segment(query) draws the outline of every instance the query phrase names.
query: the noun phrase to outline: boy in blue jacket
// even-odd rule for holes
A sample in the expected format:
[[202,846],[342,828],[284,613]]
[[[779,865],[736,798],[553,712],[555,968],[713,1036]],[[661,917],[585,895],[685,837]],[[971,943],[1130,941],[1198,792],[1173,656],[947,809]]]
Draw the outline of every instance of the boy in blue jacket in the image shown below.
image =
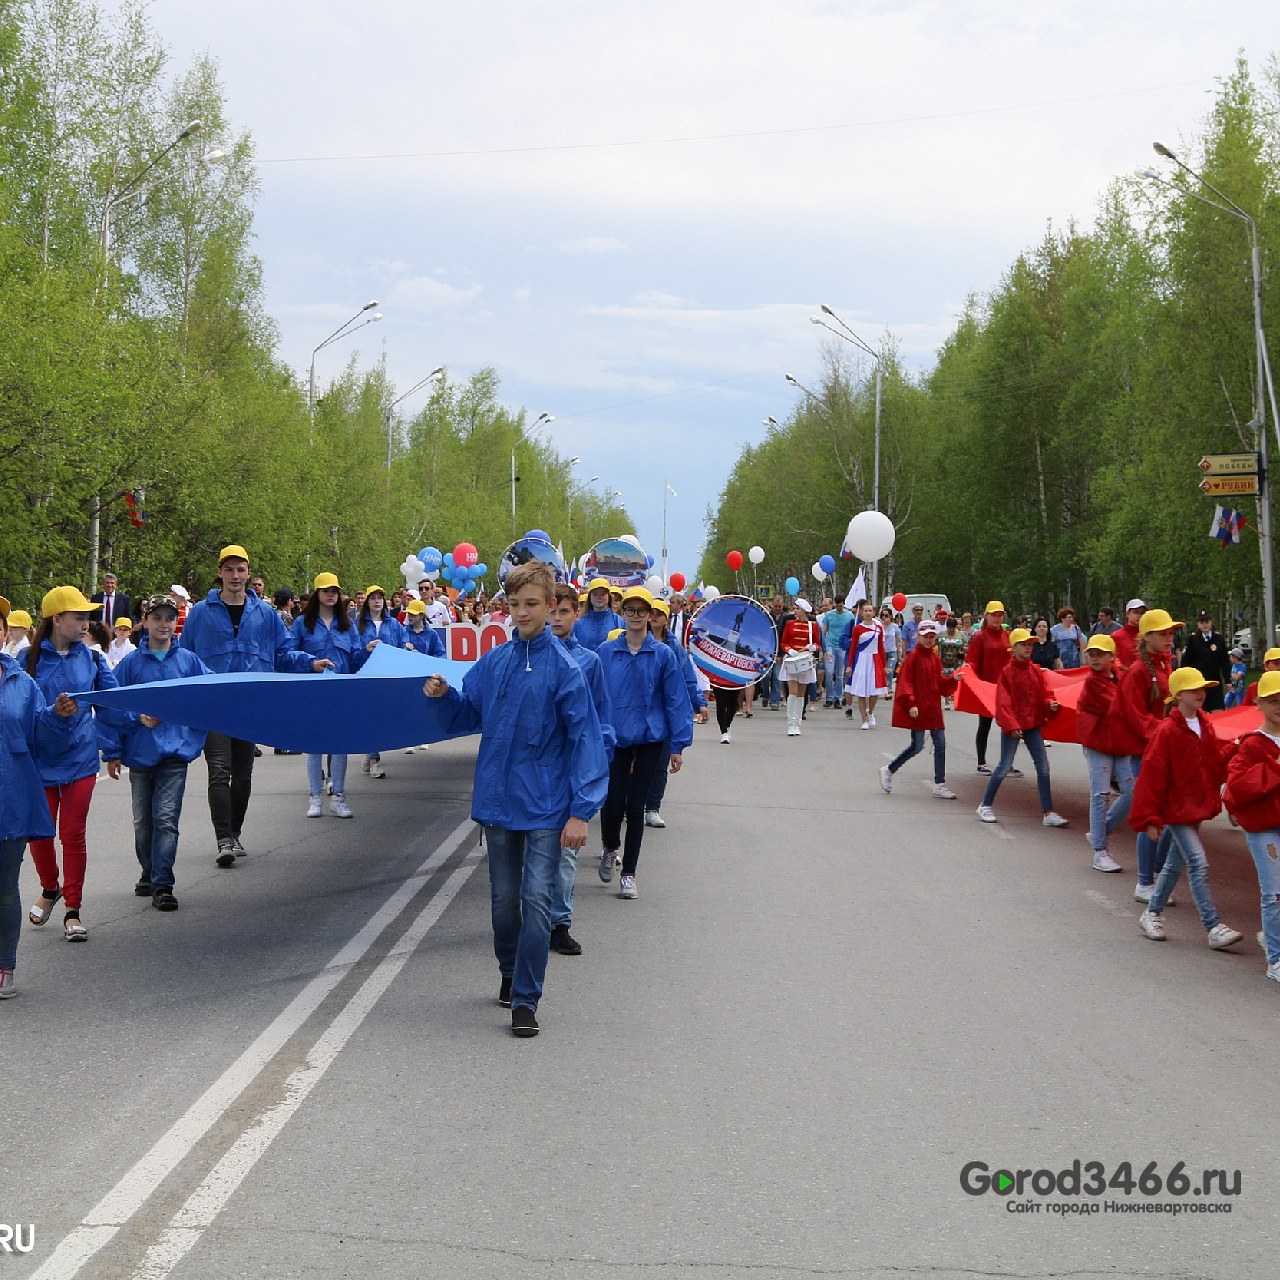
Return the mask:
[[[135,896],[150,897],[157,910],[176,911],[174,866],[188,765],[201,754],[205,746],[206,732],[163,722],[151,716],[129,713],[127,726],[119,732],[123,744],[122,761],[130,769],[135,851],[142,873],[135,887]],[[168,596],[156,595],[147,600],[143,616],[145,635],[137,649],[125,656],[114,671],[119,685],[126,686],[213,674],[196,654],[173,645],[178,613]]]
[[450,688],[444,676],[431,676],[423,686],[426,697],[447,699],[440,726],[455,733],[482,732],[473,785],[472,818],[486,828],[494,946],[501,973],[499,1004],[511,1007],[513,1034],[525,1038],[539,1033],[536,1011],[542,991],[549,950],[551,913],[563,848],[580,849],[587,840],[587,823],[599,809],[607,791],[608,767],[599,719],[579,666],[547,628],[555,584],[551,568],[536,561],[512,569],[504,584],[516,635],[482,655],[465,677],[462,692]]
[[[572,632],[578,617],[578,594],[573,587],[566,584],[557,584],[554,590],[555,600],[550,622],[552,632],[568,651],[578,665],[585,679],[600,722],[607,760],[612,758],[614,743],[611,708],[600,662],[596,654],[579,642]],[[572,906],[578,863],[578,849],[565,847],[561,852],[561,863],[556,898],[552,911],[551,949],[563,955],[580,955],[583,949],[568,931],[572,921]]]

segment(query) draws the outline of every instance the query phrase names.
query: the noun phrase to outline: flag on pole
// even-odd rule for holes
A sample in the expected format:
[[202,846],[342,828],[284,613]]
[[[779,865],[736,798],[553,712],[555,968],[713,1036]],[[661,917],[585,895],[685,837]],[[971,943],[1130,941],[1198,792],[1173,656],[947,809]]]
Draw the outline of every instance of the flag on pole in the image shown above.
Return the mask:
[[845,607],[851,609],[856,606],[858,602],[866,598],[867,591],[865,579],[865,569],[861,568],[845,600]]
[[1240,532],[1247,522],[1242,513],[1234,509],[1225,509],[1220,505],[1216,505],[1209,536],[1219,538],[1224,549],[1228,544],[1240,543]]

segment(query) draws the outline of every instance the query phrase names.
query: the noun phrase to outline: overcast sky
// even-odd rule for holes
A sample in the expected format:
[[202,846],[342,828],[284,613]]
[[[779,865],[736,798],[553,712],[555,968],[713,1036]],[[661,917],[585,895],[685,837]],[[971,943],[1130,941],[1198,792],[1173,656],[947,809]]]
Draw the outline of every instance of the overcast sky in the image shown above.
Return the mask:
[[494,365],[507,403],[554,414],[553,442],[623,494],[647,551],[660,555],[663,479],[670,478],[670,568],[693,573],[706,517],[742,444],[760,439],[765,415],[784,416],[793,401],[783,373],[816,380],[821,333],[807,318],[827,301],[874,345],[887,325],[914,366],[927,367],[968,293],[990,289],[1019,250],[1072,217],[1087,226],[1108,181],[1154,159],[1149,144],[1192,135],[1240,48],[1257,67],[1279,43],[1274,2],[968,0],[964,3],[528,0],[368,0],[364,3],[158,0],[151,12],[177,64],[206,49],[221,63],[233,119],[255,135],[262,183],[256,226],[269,310],[280,324],[283,358],[305,373],[311,348],[367,300],[378,297],[385,321],[321,355],[317,376],[332,375],[355,348],[367,362],[385,350],[392,378],[404,389],[442,363],[457,377]]

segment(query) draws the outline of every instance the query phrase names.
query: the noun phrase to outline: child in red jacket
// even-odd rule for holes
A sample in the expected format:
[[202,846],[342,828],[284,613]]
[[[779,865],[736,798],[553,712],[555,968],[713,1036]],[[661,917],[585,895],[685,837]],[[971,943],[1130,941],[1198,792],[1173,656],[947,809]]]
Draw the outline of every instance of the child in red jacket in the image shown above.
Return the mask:
[[1059,704],[1048,692],[1042,668],[1030,662],[1034,638],[1026,628],[1017,628],[1010,635],[1011,659],[1001,672],[997,683],[996,720],[1002,732],[1000,761],[988,784],[977,813],[982,822],[993,823],[998,820],[991,806],[1002,782],[1009,772],[1019,741],[1025,743],[1035,765],[1044,827],[1067,827],[1068,821],[1053,810],[1047,757],[1041,730],[1046,721],[1059,712]]
[[[1112,714],[1119,682],[1113,668],[1116,647],[1114,639],[1109,634],[1097,634],[1088,638],[1085,655],[1090,672],[1081,688],[1077,705],[1077,735],[1082,745],[1090,776],[1090,844],[1094,852],[1092,865],[1095,870],[1112,873],[1123,870],[1108,853],[1108,837],[1127,817],[1131,804],[1135,775],[1129,757],[1113,728]],[[1109,803],[1113,773],[1120,783],[1121,793],[1114,803]]]
[[1186,666],[1173,672],[1169,680],[1172,710],[1151,736],[1135,788],[1129,825],[1156,840],[1165,826],[1172,832],[1169,854],[1157,879],[1147,907],[1139,919],[1139,929],[1151,940],[1166,940],[1162,912],[1186,863],[1190,888],[1212,949],[1221,949],[1238,943],[1243,935],[1220,922],[1208,886],[1207,858],[1199,834],[1200,824],[1216,816],[1222,807],[1219,791],[1227,776],[1228,750],[1224,748],[1201,709],[1209,683],[1198,670]]
[[1261,894],[1262,938],[1268,959],[1267,977],[1280,982],[1280,791],[1280,671],[1272,670],[1264,673],[1257,685],[1256,704],[1263,715],[1263,727],[1243,736],[1228,764],[1224,801],[1229,812],[1245,832],[1248,846],[1256,864]]
[[953,694],[958,686],[957,676],[943,674],[941,660],[936,650],[938,627],[936,622],[925,620],[919,627],[916,646],[908,653],[898,674],[897,691],[893,707],[892,724],[910,731],[910,743],[894,760],[879,770],[881,785],[886,793],[891,792],[893,775],[910,759],[923,750],[926,733],[930,734],[934,750],[934,796],[945,799],[956,799],[955,794],[947,788],[945,781],[945,730],[942,712],[942,696]]

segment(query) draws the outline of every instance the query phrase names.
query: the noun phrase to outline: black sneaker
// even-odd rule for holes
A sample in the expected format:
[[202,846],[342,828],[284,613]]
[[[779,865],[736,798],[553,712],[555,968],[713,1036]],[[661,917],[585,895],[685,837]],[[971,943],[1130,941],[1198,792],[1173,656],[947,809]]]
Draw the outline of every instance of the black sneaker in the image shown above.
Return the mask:
[[153,905],[157,910],[169,912],[178,909],[178,901],[169,887],[157,887],[152,896]]
[[850,707],[846,707],[845,712],[846,718],[852,719],[853,715],[853,710],[852,706],[848,706]]
[[978,764],[976,770],[979,774],[988,775],[992,774],[991,768],[985,764]]
[[221,868],[228,868],[234,865],[235,859],[234,843],[230,840],[223,842],[219,842],[217,855],[215,861],[217,866]]
[[152,896],[152,888],[149,876],[141,876],[135,885],[134,893],[136,897],[148,897]]
[[237,858],[247,856],[247,852],[242,844],[239,836],[232,837],[232,848]]
[[578,955],[582,954],[582,946],[570,935],[568,925],[557,925],[552,931],[550,937],[550,948],[560,954],[568,956]]
[[512,980],[510,976],[503,976],[501,980],[500,989],[498,1000],[499,1005],[506,1008],[510,1008],[511,1002],[511,992]]
[[539,1027],[534,1010],[523,1006],[512,1009],[512,1031],[515,1036],[525,1038],[536,1036],[539,1032]]

